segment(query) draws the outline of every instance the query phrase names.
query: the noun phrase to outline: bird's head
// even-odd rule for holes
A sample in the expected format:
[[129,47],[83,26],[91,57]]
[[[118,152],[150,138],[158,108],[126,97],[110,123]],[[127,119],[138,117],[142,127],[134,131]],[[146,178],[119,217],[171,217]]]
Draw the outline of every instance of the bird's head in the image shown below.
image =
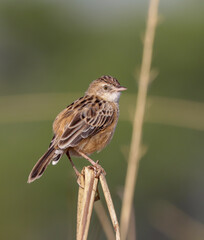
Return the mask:
[[94,95],[98,96],[103,99],[107,101],[116,102],[118,102],[120,97],[121,91],[127,90],[127,88],[121,86],[117,79],[114,78],[110,76],[103,76],[93,81],[86,92],[87,95]]

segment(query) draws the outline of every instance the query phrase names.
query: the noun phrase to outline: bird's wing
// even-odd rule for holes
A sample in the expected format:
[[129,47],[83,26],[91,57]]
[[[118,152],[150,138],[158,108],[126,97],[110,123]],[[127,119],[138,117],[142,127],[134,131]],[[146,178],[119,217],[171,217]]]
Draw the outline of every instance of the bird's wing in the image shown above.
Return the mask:
[[[69,147],[73,147],[77,145],[80,141],[96,134],[103,129],[109,126],[113,122],[114,118],[115,110],[112,104],[99,99],[95,97],[91,97],[84,99],[79,99],[79,101],[75,102],[72,107],[68,107],[68,112],[67,114],[73,116],[69,122],[66,126],[65,129],[58,142],[59,149],[65,149]],[[64,113],[66,116],[66,112]]]

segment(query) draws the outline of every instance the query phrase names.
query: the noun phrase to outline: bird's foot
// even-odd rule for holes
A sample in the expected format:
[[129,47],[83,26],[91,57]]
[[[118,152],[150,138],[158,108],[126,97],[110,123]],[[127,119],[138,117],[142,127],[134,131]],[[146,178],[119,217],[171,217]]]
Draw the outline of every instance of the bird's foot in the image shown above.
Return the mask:
[[106,175],[106,172],[105,171],[99,163],[99,161],[98,159],[95,163],[94,165],[93,163],[93,168],[95,172],[95,176],[98,178],[100,175],[101,174]]

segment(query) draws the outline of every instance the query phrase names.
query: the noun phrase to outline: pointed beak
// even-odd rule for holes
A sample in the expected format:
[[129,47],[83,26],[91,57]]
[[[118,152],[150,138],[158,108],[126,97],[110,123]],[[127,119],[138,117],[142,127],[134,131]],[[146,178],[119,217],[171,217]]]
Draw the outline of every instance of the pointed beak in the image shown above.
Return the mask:
[[127,89],[128,88],[121,86],[117,88],[118,93],[119,92],[127,90]]

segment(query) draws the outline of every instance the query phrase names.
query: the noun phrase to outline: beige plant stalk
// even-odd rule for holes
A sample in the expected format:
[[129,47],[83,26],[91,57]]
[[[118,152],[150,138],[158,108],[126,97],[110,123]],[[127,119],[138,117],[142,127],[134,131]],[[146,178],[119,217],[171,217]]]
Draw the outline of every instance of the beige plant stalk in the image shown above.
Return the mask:
[[120,221],[121,229],[121,239],[124,240],[127,238],[129,223],[135,188],[138,169],[139,158],[140,154],[140,150],[142,134],[142,129],[143,125],[145,108],[146,104],[147,92],[150,76],[151,62],[152,58],[153,46],[156,24],[157,24],[157,16],[158,6],[159,0],[150,0],[150,4],[148,14],[147,25],[145,35],[144,43],[143,56],[140,75],[139,80],[139,86],[137,99],[136,104],[136,108],[134,117],[132,138],[129,157],[128,166],[125,184],[124,194],[121,213],[121,223]]
[[[115,211],[115,210],[109,189],[104,173],[101,172],[92,166],[87,166],[82,170],[80,179],[78,180],[79,186],[78,198],[77,213],[77,233],[76,240],[87,240],[90,224],[91,217],[94,203],[96,197],[98,182],[99,179],[100,181],[105,198],[114,230],[115,232],[115,239],[120,240],[120,234],[119,225]],[[107,222],[108,226],[101,225],[104,229],[105,234],[112,237],[114,236],[110,228],[109,222]],[[102,215],[106,215],[105,213]],[[104,209],[101,210],[104,211]]]

